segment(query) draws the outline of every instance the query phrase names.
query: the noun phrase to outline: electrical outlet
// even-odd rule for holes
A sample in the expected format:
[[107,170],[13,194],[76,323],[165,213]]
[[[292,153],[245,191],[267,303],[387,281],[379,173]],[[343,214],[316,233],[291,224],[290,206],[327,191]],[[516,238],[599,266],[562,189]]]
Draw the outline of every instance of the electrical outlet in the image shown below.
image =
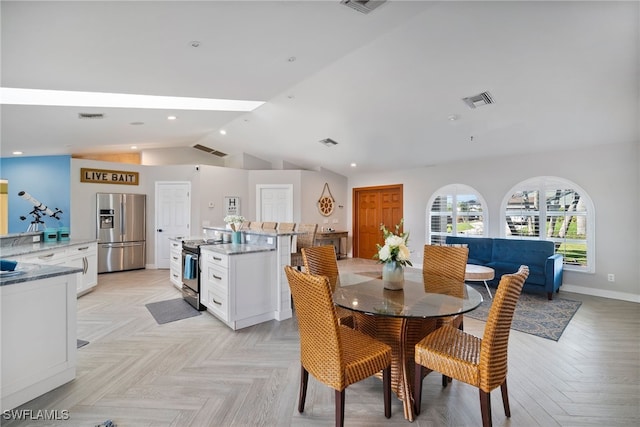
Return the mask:
[[333,219],[332,223],[333,222],[335,224],[339,223],[339,220],[337,219]]
[[611,282],[615,282],[615,275],[611,273],[607,275],[608,281]]

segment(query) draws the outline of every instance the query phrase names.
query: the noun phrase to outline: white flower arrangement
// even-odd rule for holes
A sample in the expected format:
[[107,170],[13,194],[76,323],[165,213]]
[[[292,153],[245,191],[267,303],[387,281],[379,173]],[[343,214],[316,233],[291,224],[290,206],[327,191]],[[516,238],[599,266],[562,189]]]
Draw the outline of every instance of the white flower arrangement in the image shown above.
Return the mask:
[[228,215],[224,217],[224,222],[230,225],[230,226],[233,231],[237,231],[241,228],[240,227],[245,220],[244,216],[238,215]]
[[401,219],[399,224],[395,225],[395,233],[388,231],[385,225],[381,224],[380,229],[383,233],[385,240],[384,246],[377,244],[378,253],[373,257],[376,258],[382,263],[396,262],[404,266],[408,265],[412,266],[410,259],[410,252],[407,244],[409,236],[408,232],[400,233],[400,228],[403,223],[403,219]]

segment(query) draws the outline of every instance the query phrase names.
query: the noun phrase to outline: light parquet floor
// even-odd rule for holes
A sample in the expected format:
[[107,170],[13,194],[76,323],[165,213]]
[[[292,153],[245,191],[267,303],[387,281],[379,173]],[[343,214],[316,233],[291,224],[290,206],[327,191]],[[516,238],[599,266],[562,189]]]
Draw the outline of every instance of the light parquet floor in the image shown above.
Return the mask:
[[[70,419],[55,421],[19,421],[0,418],[1,426],[94,426],[110,418],[120,427],[145,426],[330,426],[334,420],[334,392],[310,377],[306,408],[302,415],[297,412],[299,376],[299,345],[295,318],[280,322],[273,321],[234,332],[208,313],[159,326],[145,307],[146,303],[179,297],[180,293],[169,281],[168,270],[140,270],[100,275],[98,289],[78,299],[78,338],[91,342],[78,351],[77,379],[22,406],[17,409],[69,411]],[[640,304],[560,292],[563,297],[584,301],[558,343],[512,330],[510,341],[508,381],[512,418],[505,418],[499,391],[493,392],[492,407],[494,426],[640,426]],[[443,390],[439,374],[424,379],[422,412],[412,426],[479,426],[481,422],[477,389],[455,381]],[[381,382],[373,378],[347,388],[345,424],[349,426],[407,426],[400,401],[394,398],[391,419],[384,419]],[[371,265],[368,261],[340,260],[340,268],[361,271]],[[464,329],[481,336],[484,323],[467,317]]]

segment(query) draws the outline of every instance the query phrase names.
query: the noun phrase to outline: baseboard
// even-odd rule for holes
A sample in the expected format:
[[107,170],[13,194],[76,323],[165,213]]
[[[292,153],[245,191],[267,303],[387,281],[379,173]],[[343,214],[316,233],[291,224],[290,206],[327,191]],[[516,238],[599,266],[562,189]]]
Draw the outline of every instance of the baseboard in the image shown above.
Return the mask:
[[619,300],[627,301],[631,302],[640,303],[640,295],[632,294],[624,292],[611,291],[607,290],[597,289],[563,283],[560,289],[560,296],[562,293],[562,291],[570,292],[587,295]]

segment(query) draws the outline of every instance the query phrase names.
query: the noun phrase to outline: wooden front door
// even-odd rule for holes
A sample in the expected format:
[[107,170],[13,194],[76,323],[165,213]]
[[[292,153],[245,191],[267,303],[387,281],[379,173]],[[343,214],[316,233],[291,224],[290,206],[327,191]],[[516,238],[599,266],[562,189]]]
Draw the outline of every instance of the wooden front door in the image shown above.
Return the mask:
[[359,188],[353,188],[354,214],[353,222],[354,226],[353,247],[353,257],[371,259],[377,252],[376,244],[383,244],[383,239],[380,225],[384,224],[390,231],[394,231],[395,226],[403,216],[403,187],[401,183],[397,185]]

